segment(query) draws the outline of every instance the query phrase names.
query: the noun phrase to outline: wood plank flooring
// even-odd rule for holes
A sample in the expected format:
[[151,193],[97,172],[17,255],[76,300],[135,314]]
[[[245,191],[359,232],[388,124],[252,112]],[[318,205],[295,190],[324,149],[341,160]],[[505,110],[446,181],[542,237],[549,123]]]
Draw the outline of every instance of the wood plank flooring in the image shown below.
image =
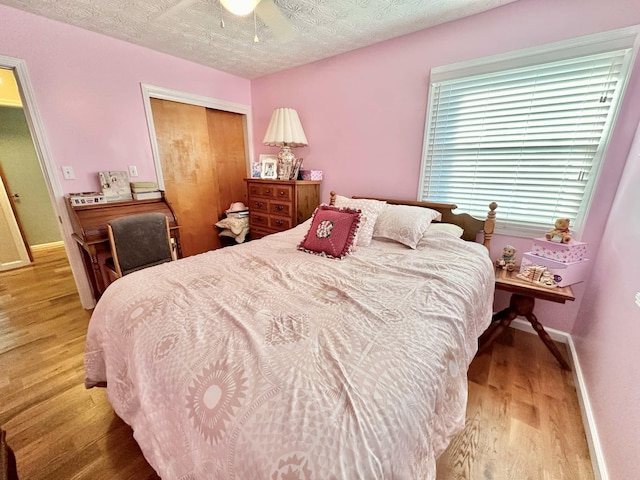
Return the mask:
[[90,314],[82,308],[63,247],[34,251],[34,265],[0,273],[0,426],[7,431],[7,442],[15,450],[21,480],[51,480],[84,479],[100,480],[157,479],[154,471],[146,462],[133,438],[131,429],[112,412],[104,389],[86,390],[83,385],[84,375],[83,361],[85,334]]
[[[438,460],[438,480],[540,480],[544,479],[589,480],[594,478],[572,373],[561,369],[556,360],[536,335],[508,328],[488,350],[477,356],[473,361],[468,372],[469,396],[465,429],[454,438],[449,447]],[[565,345],[557,344],[565,358],[569,357]]]
[[[0,274],[0,426],[7,431],[7,441],[15,451],[21,480],[64,480],[68,479],[115,480],[158,480],[157,475],[146,462],[132,436],[131,429],[112,412],[104,389],[85,390],[83,384],[83,355],[85,334],[90,314],[82,309],[63,247],[34,251],[35,265]],[[438,480],[490,480],[593,479],[593,475],[571,374],[560,369],[551,355],[535,335],[509,329],[489,350],[475,359],[468,373],[470,391],[466,426],[438,461]]]

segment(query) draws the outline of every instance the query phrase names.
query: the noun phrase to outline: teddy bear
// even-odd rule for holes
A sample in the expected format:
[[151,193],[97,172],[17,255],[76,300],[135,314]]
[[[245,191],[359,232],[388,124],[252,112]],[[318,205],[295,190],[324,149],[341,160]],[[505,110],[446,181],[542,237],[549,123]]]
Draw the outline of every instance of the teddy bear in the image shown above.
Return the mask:
[[547,240],[559,243],[568,243],[571,239],[571,235],[569,229],[570,219],[566,218],[560,218],[555,221],[555,228],[549,232],[544,235]]
[[505,269],[508,271],[513,271],[515,268],[515,257],[516,249],[510,245],[506,245],[503,249],[503,253],[501,257],[495,261],[495,266],[498,268]]

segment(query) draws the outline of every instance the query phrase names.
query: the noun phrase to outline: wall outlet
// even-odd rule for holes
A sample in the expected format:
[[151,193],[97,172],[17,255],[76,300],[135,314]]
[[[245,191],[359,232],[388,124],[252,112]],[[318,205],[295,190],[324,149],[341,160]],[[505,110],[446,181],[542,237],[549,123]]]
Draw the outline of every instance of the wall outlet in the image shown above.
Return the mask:
[[137,177],[138,175],[137,167],[133,165],[129,165],[131,166],[128,166],[129,176],[132,177]]
[[70,166],[62,166],[62,168],[64,179],[68,180],[72,180],[76,178],[72,167]]

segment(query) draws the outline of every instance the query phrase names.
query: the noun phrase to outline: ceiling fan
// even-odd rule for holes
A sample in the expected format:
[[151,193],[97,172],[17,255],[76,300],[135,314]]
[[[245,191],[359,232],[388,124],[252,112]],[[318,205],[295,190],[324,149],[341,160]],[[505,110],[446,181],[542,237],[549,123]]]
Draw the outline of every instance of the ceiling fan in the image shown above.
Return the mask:
[[[234,15],[243,17],[253,13],[270,29],[278,40],[283,43],[289,41],[295,37],[296,32],[287,18],[273,0],[220,0],[220,4],[230,13]],[[162,19],[177,13],[182,10],[188,8],[198,0],[179,0],[173,5],[157,15],[156,19]],[[223,19],[220,24],[224,27]]]

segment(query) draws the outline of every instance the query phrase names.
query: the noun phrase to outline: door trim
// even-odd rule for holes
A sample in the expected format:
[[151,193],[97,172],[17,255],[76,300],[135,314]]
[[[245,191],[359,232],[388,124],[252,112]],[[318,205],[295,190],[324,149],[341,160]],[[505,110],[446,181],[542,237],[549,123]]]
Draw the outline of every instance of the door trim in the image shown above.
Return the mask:
[[140,83],[143,96],[143,101],[146,115],[157,179],[158,186],[161,190],[165,189],[163,175],[161,165],[158,145],[154,125],[150,99],[153,98],[194,105],[243,115],[245,143],[245,157],[247,160],[246,170],[248,177],[250,174],[250,166],[253,159],[252,133],[251,128],[252,123],[251,118],[251,108],[250,106],[203,96],[166,88],[144,83]]
[[56,167],[52,157],[39,110],[35,99],[35,95],[25,61],[17,58],[0,55],[0,67],[12,69],[16,80],[23,104],[23,108],[34,146],[54,212],[58,218],[62,236],[74,279],[79,293],[82,306],[87,309],[92,308],[95,304],[87,278],[84,272],[84,266],[77,246],[71,236],[73,229],[64,202],[64,194],[56,172]]

